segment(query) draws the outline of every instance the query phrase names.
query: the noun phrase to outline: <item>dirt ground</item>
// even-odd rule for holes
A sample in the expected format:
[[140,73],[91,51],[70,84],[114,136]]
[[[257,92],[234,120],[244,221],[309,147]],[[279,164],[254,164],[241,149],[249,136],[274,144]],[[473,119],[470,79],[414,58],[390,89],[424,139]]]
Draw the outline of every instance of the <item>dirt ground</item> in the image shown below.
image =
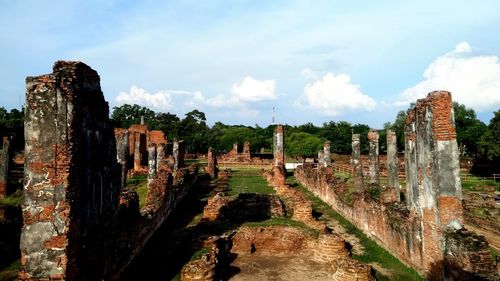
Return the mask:
[[323,265],[312,261],[310,257],[298,256],[279,257],[260,254],[256,253],[251,254],[239,255],[230,265],[236,274],[228,279],[232,281],[250,281],[258,280],[281,281],[301,281],[305,280],[314,281],[331,280],[333,272],[329,270],[327,265]]

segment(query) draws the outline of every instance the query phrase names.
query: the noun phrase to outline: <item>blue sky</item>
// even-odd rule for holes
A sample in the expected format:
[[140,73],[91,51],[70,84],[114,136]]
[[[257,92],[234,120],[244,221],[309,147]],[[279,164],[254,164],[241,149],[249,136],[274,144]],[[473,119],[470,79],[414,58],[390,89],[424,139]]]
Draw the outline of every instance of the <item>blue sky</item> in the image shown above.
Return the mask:
[[271,122],[272,108],[276,107],[276,118],[279,123],[300,124],[310,122],[319,125],[325,122],[343,120],[381,128],[384,122],[393,121],[398,111],[407,108],[409,103],[433,90],[451,90],[454,99],[474,109],[483,121],[488,122],[494,111],[500,109],[500,13],[500,1],[385,1],[77,1],[0,1],[0,105],[9,108],[20,108],[24,102],[25,77],[50,73],[53,62],[60,59],[83,61],[99,72],[103,92],[111,107],[127,103],[136,103],[158,111],[175,113],[181,116],[195,108],[205,112],[210,124],[220,120],[224,123],[267,126]]

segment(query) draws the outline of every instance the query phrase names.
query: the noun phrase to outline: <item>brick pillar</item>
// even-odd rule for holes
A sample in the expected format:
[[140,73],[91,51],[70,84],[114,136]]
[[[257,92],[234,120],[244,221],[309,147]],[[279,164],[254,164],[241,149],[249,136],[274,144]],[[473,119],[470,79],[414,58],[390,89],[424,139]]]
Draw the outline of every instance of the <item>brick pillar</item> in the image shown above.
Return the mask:
[[274,133],[273,140],[273,146],[274,162],[274,166],[283,166],[285,165],[284,152],[284,129],[283,125],[277,125]]
[[355,179],[355,188],[356,192],[362,192],[364,191],[363,182],[363,170],[361,162],[360,143],[360,135],[358,134],[353,134],[352,137],[352,161],[353,171]]
[[82,62],[72,62],[58,61],[54,65],[52,74],[26,78],[25,138],[24,199],[22,205],[24,224],[22,231],[20,245],[22,257],[22,269],[19,275],[19,280],[100,280],[104,279],[105,253],[110,251],[113,220],[117,213],[120,188],[120,168],[117,162],[115,138],[109,120],[108,105],[101,92],[98,73]]
[[277,125],[273,137],[273,150],[274,158],[273,175],[274,173],[273,179],[275,187],[281,187],[286,185],[286,173],[284,153],[284,129],[283,125]]
[[128,130],[116,128],[114,133],[115,133],[116,142],[117,160],[118,163],[121,167],[121,189],[125,188],[126,184],[128,168],[127,160],[128,156],[129,148],[129,138],[130,138]]
[[176,139],[174,139],[173,144],[173,152],[174,164],[174,168],[176,171],[179,167],[179,141]]
[[233,150],[236,155],[238,152],[238,143],[234,143],[233,145],[232,152]]
[[245,141],[244,143],[243,150],[243,154],[248,155],[250,155],[250,143],[249,141]]
[[324,153],[323,154],[324,160],[324,164],[326,167],[331,166],[331,154],[330,149],[331,143],[330,141],[326,141],[324,144],[324,150],[323,148]]
[[319,150],[318,153],[318,167],[324,167],[325,165],[324,152],[323,150]]
[[157,154],[157,149],[155,144],[150,144],[147,149],[148,151],[148,184],[153,180],[155,179],[157,171],[157,158],[156,160]]
[[9,137],[3,137],[2,149],[0,151],[0,199],[6,197],[7,195],[8,173],[10,156],[9,157],[10,142]]
[[373,129],[371,129],[368,134],[369,148],[369,185],[375,185],[380,186],[380,179],[379,156],[379,135],[377,131]]
[[135,143],[134,144],[134,171],[140,171],[141,169],[141,133],[137,132],[133,132],[134,136]]
[[392,130],[387,130],[387,160],[388,182],[388,187],[396,189],[395,190],[396,195],[396,199],[399,203],[400,199],[399,175],[399,162],[397,154],[397,138],[395,132],[391,131]]
[[184,140],[180,140],[179,142],[178,149],[178,166],[179,168],[184,167],[184,162],[186,150],[186,144]]
[[423,268],[427,271],[439,264],[443,259],[445,240],[444,233],[445,229],[455,229],[460,228],[463,222],[463,217],[461,185],[459,174],[459,154],[453,118],[453,112],[451,94],[445,91],[436,91],[428,94],[427,98],[418,100],[416,106],[408,115],[405,121],[405,158],[407,165],[407,185],[410,209],[422,217]]
[[163,160],[164,162],[166,154],[166,152],[165,154],[166,148],[166,143],[160,143],[156,145],[156,171],[159,171],[159,168]]
[[211,147],[209,147],[207,156],[207,160],[208,162],[206,171],[210,176],[212,179],[217,177],[218,175],[218,170],[217,159],[215,153],[213,152]]

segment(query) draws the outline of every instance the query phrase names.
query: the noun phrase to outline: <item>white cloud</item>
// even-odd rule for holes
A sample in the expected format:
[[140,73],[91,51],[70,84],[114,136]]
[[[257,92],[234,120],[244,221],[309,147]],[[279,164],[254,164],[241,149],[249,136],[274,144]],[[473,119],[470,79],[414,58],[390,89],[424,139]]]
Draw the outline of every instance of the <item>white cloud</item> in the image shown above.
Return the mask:
[[218,95],[212,98],[207,99],[207,104],[214,107],[244,107],[248,103],[265,101],[277,99],[275,92],[276,86],[275,80],[257,80],[250,76],[246,76],[240,84],[235,83],[232,87],[232,91],[230,95]]
[[194,92],[171,90],[159,91],[153,94],[148,92],[144,89],[133,85],[128,92],[120,92],[115,101],[119,104],[139,104],[137,105],[148,107],[158,111],[163,111],[175,109],[174,111],[194,109],[203,106],[205,103],[205,98],[201,92]]
[[273,80],[257,80],[250,76],[246,76],[240,84],[233,84],[232,91],[235,96],[240,100],[244,102],[255,102],[276,99],[275,90],[276,86],[276,82]]
[[318,111],[325,115],[334,116],[341,114],[343,111],[355,109],[360,110],[370,110],[374,109],[376,102],[370,97],[362,93],[359,88],[359,85],[352,84],[348,75],[342,74],[335,76],[331,73],[327,73],[323,78],[312,83],[306,85],[303,93],[299,99],[295,104],[300,106],[304,106]]
[[412,87],[404,90],[400,95],[399,100],[394,104],[399,105],[406,105],[419,99],[426,96],[428,92],[435,90],[446,90],[452,93],[453,100],[479,111],[484,111],[498,107],[500,104],[500,62],[497,56],[472,55],[474,49],[466,42],[462,42],[455,46],[454,50],[444,55],[437,58],[428,66],[423,75],[424,80]]

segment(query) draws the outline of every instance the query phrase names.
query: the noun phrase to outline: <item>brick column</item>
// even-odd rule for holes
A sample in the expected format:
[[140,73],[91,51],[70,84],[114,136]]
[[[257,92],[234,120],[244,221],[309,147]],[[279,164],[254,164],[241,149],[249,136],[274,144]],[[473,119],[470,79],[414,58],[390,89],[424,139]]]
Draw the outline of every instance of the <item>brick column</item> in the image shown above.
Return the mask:
[[150,144],[147,149],[148,151],[148,184],[155,179],[157,171],[157,161],[156,156],[157,158],[157,152],[156,145],[154,144]]
[[408,199],[410,210],[420,215],[422,219],[423,269],[429,271],[443,260],[445,240],[444,234],[445,230],[460,228],[463,222],[463,217],[461,185],[459,174],[459,154],[454,125],[451,93],[444,91],[436,91],[428,94],[427,98],[418,100],[416,106],[408,115],[405,121],[405,158],[407,165],[407,179]]
[[379,186],[380,184],[380,179],[379,156],[379,135],[377,131],[373,129],[371,129],[368,134],[369,148],[369,184]]
[[399,175],[399,162],[397,154],[397,138],[395,132],[391,131],[392,130],[387,130],[387,161],[388,183],[388,187],[396,189],[395,190],[396,195],[396,199],[399,203],[400,199]]
[[174,164],[174,168],[176,171],[179,167],[179,141],[176,139],[174,139],[173,144],[173,152]]
[[121,129],[117,128],[115,131],[116,145],[117,157],[117,161],[121,168],[121,189],[125,188],[127,179],[128,165],[127,161],[129,150],[129,132],[125,129]]
[[330,141],[325,141],[323,151],[323,155],[324,163],[325,167],[331,166],[331,153],[330,149],[331,143]]
[[141,169],[141,133],[139,132],[133,131],[135,143],[134,144],[134,171],[140,171]]
[[7,195],[8,173],[10,156],[9,157],[10,142],[9,137],[3,137],[2,149],[0,151],[0,199],[6,197]]
[[273,137],[273,149],[274,161],[273,172],[274,176],[273,178],[275,187],[281,187],[286,185],[286,170],[285,166],[284,143],[284,129],[283,125],[277,125]]
[[352,157],[351,162],[352,160],[353,171],[355,179],[355,188],[356,192],[362,192],[364,191],[363,182],[363,169],[361,163],[360,142],[360,135],[358,134],[353,134],[352,137]]
[[19,280],[100,280],[104,279],[105,253],[110,250],[113,219],[117,213],[120,188],[120,169],[117,163],[115,138],[109,120],[108,105],[101,92],[98,73],[81,62],[72,62],[58,61],[54,65],[52,74],[26,78],[25,138],[24,199],[22,205],[24,224],[22,231],[20,244],[22,257],[22,269],[19,276]]
[[210,176],[213,179],[217,177],[218,175],[218,170],[217,159],[215,153],[213,152],[211,147],[209,147],[207,156],[207,160],[208,162],[206,171]]
[[161,162],[165,160],[166,152],[165,154],[166,148],[166,143],[160,143],[156,145],[156,171],[159,171],[160,169]]
[[283,125],[277,125],[273,136],[273,145],[274,165],[277,166],[283,166],[285,165],[284,152],[284,129]]

